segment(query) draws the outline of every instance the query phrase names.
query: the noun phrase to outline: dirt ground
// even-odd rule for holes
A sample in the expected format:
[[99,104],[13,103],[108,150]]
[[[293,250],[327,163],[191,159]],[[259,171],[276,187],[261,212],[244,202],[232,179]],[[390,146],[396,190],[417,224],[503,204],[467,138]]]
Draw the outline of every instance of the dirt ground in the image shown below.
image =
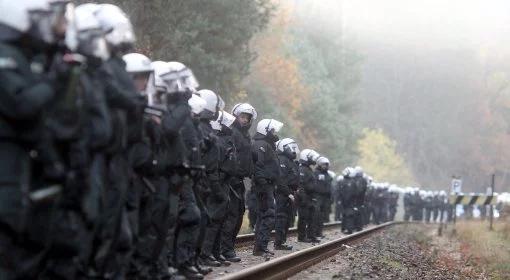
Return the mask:
[[396,226],[381,232],[357,244],[347,247],[338,254],[296,275],[290,279],[421,279],[490,279],[467,262],[461,252],[461,243],[451,236],[450,230],[445,230],[443,236],[437,237],[438,225],[418,225],[413,224]]

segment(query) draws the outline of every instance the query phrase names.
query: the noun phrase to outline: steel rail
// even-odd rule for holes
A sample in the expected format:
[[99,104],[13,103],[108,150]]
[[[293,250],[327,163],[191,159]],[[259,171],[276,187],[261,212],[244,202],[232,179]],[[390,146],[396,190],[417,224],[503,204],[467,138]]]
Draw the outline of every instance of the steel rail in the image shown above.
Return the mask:
[[[249,245],[249,243],[254,241],[255,237],[255,236],[252,232],[251,234],[247,234],[239,235],[236,238],[236,247],[241,247]],[[331,229],[336,228],[341,226],[341,222],[333,222],[329,223],[325,223],[323,228],[326,229]],[[289,228],[288,235],[292,235],[296,233],[297,233],[297,227]],[[275,233],[276,232],[272,231],[270,236],[274,236]]]
[[336,254],[342,250],[343,244],[351,243],[361,239],[390,226],[403,223],[405,222],[388,222],[368,229],[363,230],[341,238],[292,253],[239,271],[220,278],[222,280],[229,280],[240,279],[247,280],[254,279],[252,280],[269,279],[273,280],[280,279],[285,279],[323,260]]

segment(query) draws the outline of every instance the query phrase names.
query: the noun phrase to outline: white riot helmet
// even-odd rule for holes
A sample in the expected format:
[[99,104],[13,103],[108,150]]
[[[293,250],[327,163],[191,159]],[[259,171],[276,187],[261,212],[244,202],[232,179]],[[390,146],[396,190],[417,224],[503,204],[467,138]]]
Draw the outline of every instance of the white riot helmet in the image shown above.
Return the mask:
[[329,159],[323,156],[320,156],[317,160],[317,166],[321,167],[321,168],[325,169],[329,168],[330,163]]
[[281,153],[286,153],[292,158],[290,159],[295,159],[299,153],[299,149],[297,144],[293,139],[289,138],[285,138],[280,140],[276,143],[277,150]]
[[328,170],[328,174],[331,178],[335,178],[336,177],[336,173],[330,170]]
[[285,138],[280,140],[276,143],[276,147],[279,152],[283,152],[286,147],[288,147],[291,151],[292,149],[291,144],[297,143],[292,139],[290,138]]
[[342,172],[342,175],[345,177],[349,175],[349,171],[350,167],[346,167]]
[[221,131],[223,126],[224,127],[231,128],[231,127],[235,120],[235,117],[229,113],[224,111],[219,111],[219,112],[217,120],[211,121],[210,122],[211,126],[214,130]]
[[111,46],[117,50],[124,51],[132,47],[136,40],[131,22],[126,14],[117,6],[110,4],[99,4],[95,14],[100,23],[103,30],[106,34],[105,36],[106,40]]
[[162,61],[155,61],[151,63],[153,71],[153,77],[152,81],[148,84],[147,89],[148,102],[149,106],[153,106],[157,107],[166,108],[167,104],[167,96],[166,98],[167,90],[167,84],[163,81],[162,76],[170,71],[170,69],[167,62]]
[[76,7],[72,12],[73,16],[73,20],[69,22],[65,37],[66,46],[72,51],[80,54],[88,58],[88,62],[92,63],[97,60],[98,62],[107,60],[110,56],[110,54],[104,37],[104,33],[99,22],[94,15],[93,11],[94,11],[92,4],[84,4]]
[[357,173],[358,174],[355,169],[356,168],[349,167],[348,170],[348,176],[349,178],[353,178],[356,177]]
[[344,179],[344,175],[339,175],[336,177],[336,181],[339,182],[343,181]]
[[191,109],[191,112],[196,115],[199,115],[204,109],[206,105],[206,101],[196,94],[192,94],[191,98],[188,101],[188,103]]
[[424,190],[419,190],[418,193],[421,198],[425,198],[427,194],[428,193]]
[[251,115],[251,118],[248,124],[248,126],[251,126],[252,122],[256,119],[257,119],[257,113],[254,107],[251,105],[247,103],[237,103],[232,109],[232,114],[237,117],[238,117],[242,114],[246,114]]
[[57,41],[55,30],[56,19],[49,0],[25,0],[21,1],[9,0],[0,0],[0,10],[2,14],[0,18],[0,24],[9,28],[2,28],[2,32],[0,32],[0,39],[5,40],[15,40],[22,36],[22,34],[27,34],[32,38],[50,45],[55,44]]
[[204,110],[202,113],[202,117],[206,119],[214,119],[218,117],[218,115],[219,111],[223,110],[225,105],[225,104],[221,97],[211,90],[205,89],[201,89],[203,90],[198,91],[199,96],[206,101],[206,105]]
[[170,72],[166,74],[161,78],[167,83],[168,93],[172,94],[186,92],[195,92],[199,85],[199,84],[192,71],[181,62],[172,61],[167,63],[170,68]]
[[284,124],[274,119],[264,119],[258,122],[256,131],[259,133],[263,135],[267,135],[270,131],[274,130],[274,133],[278,133],[280,131]]
[[153,68],[151,64],[151,60],[146,56],[142,54],[136,53],[131,53],[123,56],[123,59],[126,64],[126,71],[130,74],[137,89],[142,95],[146,95],[147,86],[151,81],[149,80],[153,79]]
[[138,53],[130,53],[123,56],[123,60],[125,61],[126,65],[126,71],[129,73],[151,73],[153,72],[153,68],[151,64],[152,62],[148,57],[142,54]]
[[302,150],[299,156],[300,161],[304,162],[302,163],[315,164],[318,159],[321,156],[317,152],[311,149],[306,149]]
[[354,169],[354,171],[357,173],[355,174],[359,176],[363,175],[363,171],[362,167],[358,166],[357,165]]

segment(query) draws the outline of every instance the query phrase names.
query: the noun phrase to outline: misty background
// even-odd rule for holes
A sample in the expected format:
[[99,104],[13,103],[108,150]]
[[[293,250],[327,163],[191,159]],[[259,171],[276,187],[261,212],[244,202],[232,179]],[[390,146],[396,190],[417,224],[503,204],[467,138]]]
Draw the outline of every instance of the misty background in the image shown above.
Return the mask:
[[390,0],[380,1],[358,0],[153,0],[105,0],[120,5],[130,15],[138,36],[137,51],[148,55],[154,60],[181,61],[193,70],[203,88],[209,88],[219,93],[227,102],[227,111],[237,102],[250,102],[256,107],[261,117],[281,119],[285,124],[282,134],[297,140],[301,149],[313,148],[331,159],[333,170],[339,172],[347,166],[360,164],[376,180],[435,189],[448,189],[452,175],[463,177],[464,191],[484,192],[489,185],[491,173],[496,172],[496,191],[509,190],[510,137],[510,2],[499,0],[456,0],[446,1]]

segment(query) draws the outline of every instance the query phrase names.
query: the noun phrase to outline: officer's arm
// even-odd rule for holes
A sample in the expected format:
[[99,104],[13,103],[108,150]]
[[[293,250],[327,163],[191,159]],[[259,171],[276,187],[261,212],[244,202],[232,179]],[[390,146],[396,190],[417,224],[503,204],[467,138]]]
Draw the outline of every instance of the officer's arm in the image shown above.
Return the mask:
[[116,78],[112,68],[107,64],[103,64],[103,66],[97,71],[101,71],[102,79],[104,81],[105,85],[106,96],[110,107],[124,109],[130,111],[136,110],[136,109],[141,107],[144,103],[144,101],[139,94],[132,89],[127,88],[127,87],[120,84]]
[[179,103],[176,107],[172,109],[169,113],[164,115],[162,121],[162,127],[164,132],[167,137],[174,137],[178,134],[186,119],[191,115],[188,103]]
[[314,178],[314,174],[310,172],[309,174],[305,174],[306,178],[304,184],[304,188],[307,194],[311,194],[315,191],[316,191],[315,181]]
[[277,189],[278,187],[278,192],[282,194],[283,195],[287,196],[291,194],[291,191],[289,185],[289,179],[291,175],[290,172],[290,167],[285,162],[281,162],[280,168],[280,175],[278,180],[278,184]]
[[0,90],[1,94],[0,105],[0,110],[1,114],[12,119],[22,120],[31,118],[37,115],[51,100],[55,94],[54,90],[50,84],[42,81],[37,83],[29,82],[18,70],[16,66],[13,66],[9,68],[0,68]]
[[265,182],[260,182],[260,179],[264,180],[266,177],[265,173],[264,175],[265,170],[264,169],[266,157],[266,148],[262,146],[258,146],[260,147],[253,147],[256,149],[252,152],[255,154],[255,178],[258,182],[263,183]]

